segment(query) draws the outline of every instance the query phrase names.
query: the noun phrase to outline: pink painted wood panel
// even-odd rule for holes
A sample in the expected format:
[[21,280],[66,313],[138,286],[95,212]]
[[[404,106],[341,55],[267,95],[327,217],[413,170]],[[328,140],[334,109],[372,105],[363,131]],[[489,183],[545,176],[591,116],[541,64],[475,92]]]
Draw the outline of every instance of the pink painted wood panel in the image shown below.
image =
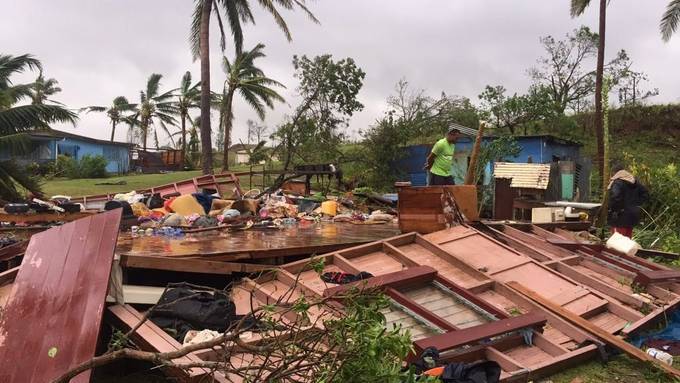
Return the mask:
[[[95,353],[122,210],[118,209],[84,218],[37,234],[31,238],[21,268],[13,285],[11,294],[0,323],[0,382],[49,382],[73,367],[91,358]],[[89,370],[74,378],[71,382],[89,382]]]

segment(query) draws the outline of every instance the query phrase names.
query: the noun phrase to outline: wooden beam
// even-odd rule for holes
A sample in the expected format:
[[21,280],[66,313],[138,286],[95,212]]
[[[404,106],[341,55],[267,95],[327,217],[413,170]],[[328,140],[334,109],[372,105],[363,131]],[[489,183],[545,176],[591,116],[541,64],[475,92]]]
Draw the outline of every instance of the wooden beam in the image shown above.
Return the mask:
[[193,258],[183,258],[133,255],[127,254],[121,255],[121,266],[129,268],[151,269],[182,272],[187,272],[211,274],[228,275],[234,273],[254,273],[272,269],[272,266],[255,264],[225,262]]
[[417,266],[404,270],[385,274],[335,287],[329,288],[324,291],[323,296],[331,296],[344,293],[354,288],[369,289],[381,289],[389,287],[402,287],[424,282],[431,281],[435,278],[437,271],[429,266]]
[[524,315],[492,322],[469,328],[464,331],[455,331],[430,337],[416,341],[414,345],[418,354],[428,347],[436,347],[440,352],[466,345],[500,335],[526,328],[533,328],[541,333],[543,327],[546,323],[546,318],[538,313],[533,312]]
[[680,271],[676,270],[639,270],[634,282],[644,286],[654,283],[659,283],[680,282]]
[[538,303],[553,312],[566,319],[573,324],[587,331],[612,346],[638,360],[645,362],[651,362],[668,374],[677,378],[680,377],[680,371],[653,358],[644,352],[612,334],[607,332],[577,315],[555,304],[541,295],[517,282],[512,281],[507,283],[508,286]]
[[15,279],[19,271],[20,267],[21,266],[18,266],[11,269],[1,272],[0,273],[0,286],[1,286],[14,282]]

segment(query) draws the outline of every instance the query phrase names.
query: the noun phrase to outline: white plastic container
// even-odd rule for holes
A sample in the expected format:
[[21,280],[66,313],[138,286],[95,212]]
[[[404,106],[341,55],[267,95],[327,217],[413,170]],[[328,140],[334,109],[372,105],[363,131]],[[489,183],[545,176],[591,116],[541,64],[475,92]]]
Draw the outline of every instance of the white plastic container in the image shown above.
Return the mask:
[[614,250],[632,256],[636,254],[641,247],[638,243],[631,239],[627,237],[615,232],[606,242],[606,248]]
[[656,359],[670,366],[673,362],[673,356],[668,353],[665,352],[654,348],[650,348],[646,350],[647,354]]

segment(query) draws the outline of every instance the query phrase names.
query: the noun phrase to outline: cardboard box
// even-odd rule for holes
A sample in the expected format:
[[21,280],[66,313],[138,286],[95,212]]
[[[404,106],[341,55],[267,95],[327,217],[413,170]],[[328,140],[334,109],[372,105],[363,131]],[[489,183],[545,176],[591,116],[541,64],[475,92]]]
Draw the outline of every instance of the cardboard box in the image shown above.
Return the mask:
[[549,223],[553,222],[553,214],[554,208],[548,207],[542,207],[538,208],[532,208],[532,223]]

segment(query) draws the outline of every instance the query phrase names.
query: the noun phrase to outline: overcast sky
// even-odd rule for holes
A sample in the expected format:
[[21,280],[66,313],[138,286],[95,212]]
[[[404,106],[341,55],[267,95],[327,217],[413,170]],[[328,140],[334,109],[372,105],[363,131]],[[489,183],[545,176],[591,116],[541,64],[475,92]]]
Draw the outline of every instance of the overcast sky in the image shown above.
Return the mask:
[[[476,103],[477,96],[486,84],[501,84],[513,92],[524,92],[530,83],[526,71],[542,53],[538,37],[548,35],[560,37],[582,24],[597,30],[597,9],[593,6],[582,18],[572,19],[569,15],[569,0],[315,0],[308,5],[322,24],[313,24],[300,11],[285,15],[293,35],[293,43],[288,43],[268,15],[256,12],[257,25],[245,29],[246,49],[262,41],[267,57],[259,62],[266,74],[284,83],[287,102],[268,113],[265,123],[274,128],[297,103],[291,60],[294,54],[310,56],[329,53],[337,58],[352,57],[367,74],[360,97],[366,108],[352,119],[350,129],[355,132],[373,123],[385,111],[385,100],[401,77],[407,79],[413,87],[426,89],[432,96],[442,92],[470,97]],[[47,76],[56,78],[64,90],[55,98],[73,108],[91,105],[109,105],[114,97],[123,95],[136,102],[151,72],[163,74],[162,89],[177,88],[184,72],[190,70],[197,81],[200,76],[198,63],[192,63],[188,41],[189,28],[193,7],[192,0],[5,0],[0,18],[0,53],[17,55],[30,52],[42,61]],[[668,0],[616,0],[608,7],[607,57],[611,58],[618,49],[627,49],[637,69],[648,73],[652,85],[661,91],[655,102],[680,102],[680,33],[664,45],[658,31],[658,22]],[[105,114],[83,114],[77,128],[63,127],[58,128],[98,138],[109,138],[110,127]],[[245,121],[257,118],[240,99],[235,102],[235,142],[245,138]],[[211,49],[212,89],[220,89],[225,78],[220,69],[221,55],[213,28]],[[116,133],[116,140],[125,141],[125,128]],[[226,55],[234,55],[229,46]]]

